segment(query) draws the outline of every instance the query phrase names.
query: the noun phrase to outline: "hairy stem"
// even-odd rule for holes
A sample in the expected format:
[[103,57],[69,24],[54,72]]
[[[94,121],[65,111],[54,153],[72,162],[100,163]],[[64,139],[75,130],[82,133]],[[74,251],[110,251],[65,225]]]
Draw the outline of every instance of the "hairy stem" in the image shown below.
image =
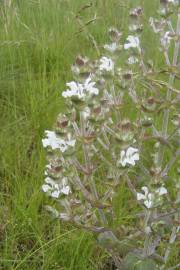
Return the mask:
[[169,244],[166,250],[164,258],[166,264],[166,262],[167,262],[171,251],[171,247],[172,245],[175,241],[176,240],[177,228],[174,226],[172,230],[171,236],[170,237]]
[[[93,177],[90,175],[85,175],[86,180],[89,182],[90,187],[92,194],[97,201],[99,198],[95,183]],[[91,166],[88,150],[87,145],[85,144],[83,144],[83,148],[85,164],[87,169],[88,170]],[[84,136],[85,134],[85,121],[86,121],[84,117],[82,112],[81,111],[80,115],[81,131]],[[101,221],[103,225],[107,225],[107,223],[103,210],[98,208],[98,210]]]
[[[151,236],[148,232],[148,234],[146,233],[144,244],[143,254],[145,257],[149,256],[149,247],[151,243]],[[151,216],[151,212],[152,211],[148,210],[147,209],[145,218],[144,223],[144,228],[145,230],[147,226],[148,228],[148,223]]]
[[[167,135],[169,120],[169,116],[170,112],[169,108],[168,108],[164,110],[163,122],[162,127],[162,134],[166,139]],[[180,43],[180,42],[179,38],[175,43],[174,54],[173,58],[173,62],[172,65],[175,66],[177,65],[178,56]],[[158,156],[158,167],[161,167],[164,155],[164,145],[161,144],[159,149]],[[179,36],[180,34],[180,14],[179,12],[177,22],[176,35]],[[166,97],[166,100],[169,101],[171,100],[172,93],[171,89],[168,89]],[[173,74],[171,74],[169,78],[169,85],[172,86],[174,82],[175,75]],[[169,61],[167,63],[169,66]]]

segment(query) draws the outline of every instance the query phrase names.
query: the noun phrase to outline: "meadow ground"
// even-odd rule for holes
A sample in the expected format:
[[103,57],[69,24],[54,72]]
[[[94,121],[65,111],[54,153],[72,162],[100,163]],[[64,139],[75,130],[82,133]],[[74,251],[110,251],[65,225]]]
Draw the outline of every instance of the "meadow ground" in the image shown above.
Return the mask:
[[[80,13],[84,22],[88,22],[96,14],[97,20],[86,28],[94,37],[100,47],[107,39],[107,29],[111,26],[115,26],[124,32],[123,38],[126,38],[128,8],[136,3],[144,5],[146,15],[153,15],[157,6],[157,1],[111,0],[98,0],[94,1],[78,0],[14,0],[10,6],[3,6],[3,1],[0,2],[0,137],[0,269],[5,270],[35,270],[39,269],[48,270],[91,270],[100,269],[100,263],[106,255],[95,247],[92,235],[78,230],[72,227],[66,226],[55,220],[42,207],[48,202],[48,198],[41,192],[41,186],[43,182],[45,159],[45,152],[42,147],[41,140],[45,130],[51,128],[58,113],[64,109],[64,102],[61,96],[61,92],[65,87],[65,82],[71,79],[70,67],[75,58],[79,54],[97,57],[91,41],[87,40],[84,32],[78,33],[79,29],[76,16],[83,6],[92,2],[92,7],[85,10]],[[148,33],[144,32],[144,46],[149,48],[149,52],[154,54],[154,58],[158,59],[157,50],[153,52]],[[123,195],[118,204],[124,207]]]

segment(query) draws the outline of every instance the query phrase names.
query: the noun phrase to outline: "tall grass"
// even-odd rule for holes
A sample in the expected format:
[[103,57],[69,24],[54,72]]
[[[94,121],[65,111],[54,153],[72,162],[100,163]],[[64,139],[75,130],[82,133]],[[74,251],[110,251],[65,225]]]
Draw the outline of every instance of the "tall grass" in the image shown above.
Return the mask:
[[[100,269],[98,263],[103,255],[100,250],[94,247],[94,241],[91,235],[86,233],[81,233],[73,227],[66,227],[53,219],[45,212],[43,207],[48,201],[41,191],[45,161],[45,156],[41,144],[41,140],[45,129],[50,129],[58,112],[65,108],[60,93],[65,88],[65,81],[71,79],[70,66],[74,60],[76,55],[80,53],[86,55],[97,56],[92,43],[86,36],[84,32],[79,32],[79,26],[75,15],[79,14],[84,22],[89,22],[96,13],[97,20],[86,28],[94,37],[98,45],[103,44],[106,39],[107,28],[113,25],[126,32],[127,27],[127,10],[132,4],[144,2],[147,13],[153,13],[157,4],[157,0],[149,1],[141,1],[99,0],[95,1],[77,0],[2,0],[0,4],[0,124],[0,252],[0,269],[28,270],[45,269],[91,270]],[[145,32],[145,46],[150,46],[146,38],[150,34]],[[82,7],[92,2],[92,7],[83,10]]]

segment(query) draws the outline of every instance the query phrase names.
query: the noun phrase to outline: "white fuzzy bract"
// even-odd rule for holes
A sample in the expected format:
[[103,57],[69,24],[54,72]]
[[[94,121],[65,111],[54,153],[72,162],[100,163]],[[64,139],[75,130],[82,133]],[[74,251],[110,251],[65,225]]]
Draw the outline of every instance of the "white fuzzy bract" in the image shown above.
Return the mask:
[[124,44],[124,49],[126,50],[130,48],[139,48],[140,42],[138,37],[131,35],[130,34],[127,38],[127,40],[128,42]]
[[120,154],[120,160],[118,160],[118,165],[119,163],[124,167],[128,164],[134,166],[137,160],[138,162],[139,158],[139,150],[136,148],[130,147],[126,150],[122,150]]
[[62,194],[68,195],[71,191],[69,185],[67,183],[67,179],[64,177],[61,182],[60,184],[56,183],[52,178],[48,177],[46,177],[45,180],[45,184],[42,185],[42,190],[46,193],[48,193],[51,197],[56,198],[57,198]]
[[58,137],[57,136],[55,132],[54,131],[50,131],[46,130],[45,133],[47,138],[43,139],[42,140],[43,146],[46,147],[50,146],[52,149],[52,150],[56,149],[60,149],[61,152],[65,152],[70,146],[73,147],[75,146],[76,141],[75,139],[71,139],[70,141],[70,139],[65,141],[65,140]]
[[114,68],[114,63],[111,58],[103,57],[100,59],[100,64],[99,69],[102,71],[112,71]]
[[70,88],[65,91],[62,92],[62,96],[65,98],[71,97],[74,96],[78,97],[79,99],[83,99],[88,93],[93,95],[98,95],[99,93],[99,89],[95,87],[94,88],[95,84],[96,83],[91,81],[91,77],[88,77],[83,84],[79,83],[73,81],[66,84],[66,85]]

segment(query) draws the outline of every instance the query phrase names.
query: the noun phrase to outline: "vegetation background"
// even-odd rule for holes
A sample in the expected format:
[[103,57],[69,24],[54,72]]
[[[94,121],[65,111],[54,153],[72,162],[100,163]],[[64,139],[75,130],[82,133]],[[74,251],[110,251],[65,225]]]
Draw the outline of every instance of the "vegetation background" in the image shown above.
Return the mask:
[[[92,34],[100,49],[103,44],[108,41],[107,36],[107,27],[114,26],[123,31],[123,39],[127,37],[128,19],[128,11],[131,6],[142,4],[145,11],[145,24],[147,23],[148,17],[154,15],[158,5],[158,0],[79,0],[0,0],[0,270],[40,270],[91,270],[100,269],[101,262],[105,259],[106,255],[97,247],[91,234],[80,232],[75,228],[62,224],[54,219],[42,207],[49,202],[47,197],[42,193],[41,188],[44,176],[45,154],[41,141],[45,130],[51,128],[58,113],[64,109],[64,102],[60,94],[65,88],[65,82],[72,79],[70,67],[78,54],[86,55],[97,58],[97,54],[93,47],[93,43],[87,39],[86,31]],[[146,28],[143,35],[144,45],[158,62],[158,50],[153,46],[155,42]],[[80,31],[80,27],[77,21],[78,14],[84,23],[91,21],[96,16],[94,23],[89,23],[84,31]],[[122,215],[125,205],[124,190],[120,190],[122,197],[118,202]]]

